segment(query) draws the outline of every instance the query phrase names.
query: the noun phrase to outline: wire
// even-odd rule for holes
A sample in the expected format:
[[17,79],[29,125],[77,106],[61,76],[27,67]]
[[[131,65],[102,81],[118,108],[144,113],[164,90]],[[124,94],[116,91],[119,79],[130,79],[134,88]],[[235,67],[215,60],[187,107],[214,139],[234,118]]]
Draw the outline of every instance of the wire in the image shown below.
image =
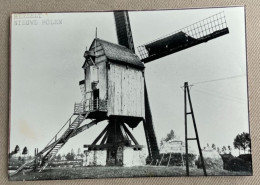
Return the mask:
[[212,88],[213,89],[209,89],[204,87],[197,86],[197,88],[198,88],[205,91],[219,95],[224,96],[228,98],[230,98],[238,100],[245,102],[247,102],[247,99],[242,98],[240,97],[232,96],[228,94],[222,92],[216,91],[216,90]]
[[207,94],[208,95],[213,96],[217,98],[223,99],[231,101],[234,101],[241,104],[246,104],[246,102],[244,101],[239,100],[230,98],[231,97],[228,97],[220,95],[210,92],[200,90],[196,89],[193,89],[198,92]]
[[244,75],[240,75],[232,76],[224,78],[214,79],[213,80],[203,81],[192,83],[192,85],[197,84],[208,83],[212,82],[225,80],[237,78],[246,76],[245,73]]

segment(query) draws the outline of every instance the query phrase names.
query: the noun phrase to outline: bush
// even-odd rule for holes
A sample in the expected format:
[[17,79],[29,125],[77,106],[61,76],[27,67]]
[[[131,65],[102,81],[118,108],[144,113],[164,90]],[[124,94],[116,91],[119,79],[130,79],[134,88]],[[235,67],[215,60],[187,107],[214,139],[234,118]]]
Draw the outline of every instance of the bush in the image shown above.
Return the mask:
[[228,170],[230,170],[229,163],[230,160],[236,158],[232,155],[230,154],[221,154],[222,159],[224,164],[223,167],[223,169]]
[[252,163],[252,155],[250,154],[241,154],[241,156],[240,154],[238,158],[242,159],[243,160],[247,163]]
[[246,163],[243,159],[237,158],[232,158],[234,159],[230,159],[227,163],[227,170],[236,171],[251,171],[251,166]]

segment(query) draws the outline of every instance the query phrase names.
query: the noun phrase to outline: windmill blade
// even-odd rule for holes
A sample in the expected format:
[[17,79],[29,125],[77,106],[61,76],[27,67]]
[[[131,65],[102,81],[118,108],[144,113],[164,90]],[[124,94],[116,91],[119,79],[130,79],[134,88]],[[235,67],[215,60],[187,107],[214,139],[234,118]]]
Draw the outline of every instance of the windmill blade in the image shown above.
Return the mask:
[[150,158],[154,159],[158,158],[159,154],[159,150],[155,133],[153,124],[152,115],[151,111],[150,106],[147,89],[146,84],[145,82],[145,93],[144,91],[145,99],[145,119],[143,122],[144,128],[147,144],[148,149]]
[[128,14],[128,11],[115,11],[114,14],[116,29],[118,41],[119,44],[125,46],[131,50],[131,51],[135,53],[134,45],[133,40],[131,29],[130,22]]
[[141,59],[145,63],[147,63],[160,58],[171,54],[180,51],[211,40],[229,33],[225,17],[224,12],[219,13],[188,26],[173,33],[138,47],[138,49]]

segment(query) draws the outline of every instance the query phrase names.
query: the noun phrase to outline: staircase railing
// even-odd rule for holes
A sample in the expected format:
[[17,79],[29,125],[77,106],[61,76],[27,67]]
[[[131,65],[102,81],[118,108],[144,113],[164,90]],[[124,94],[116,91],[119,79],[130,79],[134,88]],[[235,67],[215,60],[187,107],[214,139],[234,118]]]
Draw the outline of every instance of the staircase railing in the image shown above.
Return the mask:
[[80,114],[84,112],[84,108],[83,103],[75,103],[74,106],[74,114]]
[[[48,143],[44,148],[43,150],[49,146],[49,145],[57,140],[58,136],[59,133],[64,129],[66,125],[69,125],[69,127],[72,122],[72,117],[76,114],[72,114],[71,116],[65,123],[61,128],[54,136]],[[83,113],[79,111],[80,107],[75,108],[74,106],[74,113],[77,112]],[[83,100],[82,98],[81,103]]]
[[70,125],[72,121],[71,122],[73,115],[74,117],[74,113],[65,123],[61,128],[55,135],[48,143],[44,148],[48,147],[51,143],[56,141],[59,133],[62,131],[65,126],[69,124]]
[[96,99],[92,101],[91,100],[89,104],[90,110],[107,110],[107,100],[97,99]]

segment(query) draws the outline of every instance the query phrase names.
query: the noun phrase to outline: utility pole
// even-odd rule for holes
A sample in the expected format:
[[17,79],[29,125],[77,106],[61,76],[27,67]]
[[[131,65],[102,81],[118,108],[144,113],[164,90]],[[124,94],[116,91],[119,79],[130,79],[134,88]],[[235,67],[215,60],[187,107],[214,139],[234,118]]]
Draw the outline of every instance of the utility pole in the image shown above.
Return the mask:
[[[201,162],[203,168],[204,176],[207,176],[205,165],[201,148],[198,133],[195,118],[192,105],[190,94],[190,90],[189,87],[188,82],[185,82],[184,85],[184,107],[185,125],[185,145],[186,153],[185,157],[186,161],[186,175],[189,176],[189,167],[188,150],[188,141],[191,140],[196,140],[200,156]],[[188,134],[187,117],[189,115],[193,116],[192,117],[193,124],[195,132],[196,137],[194,138],[188,138]],[[190,109],[190,112],[187,112],[187,98],[188,96],[188,101]]]

